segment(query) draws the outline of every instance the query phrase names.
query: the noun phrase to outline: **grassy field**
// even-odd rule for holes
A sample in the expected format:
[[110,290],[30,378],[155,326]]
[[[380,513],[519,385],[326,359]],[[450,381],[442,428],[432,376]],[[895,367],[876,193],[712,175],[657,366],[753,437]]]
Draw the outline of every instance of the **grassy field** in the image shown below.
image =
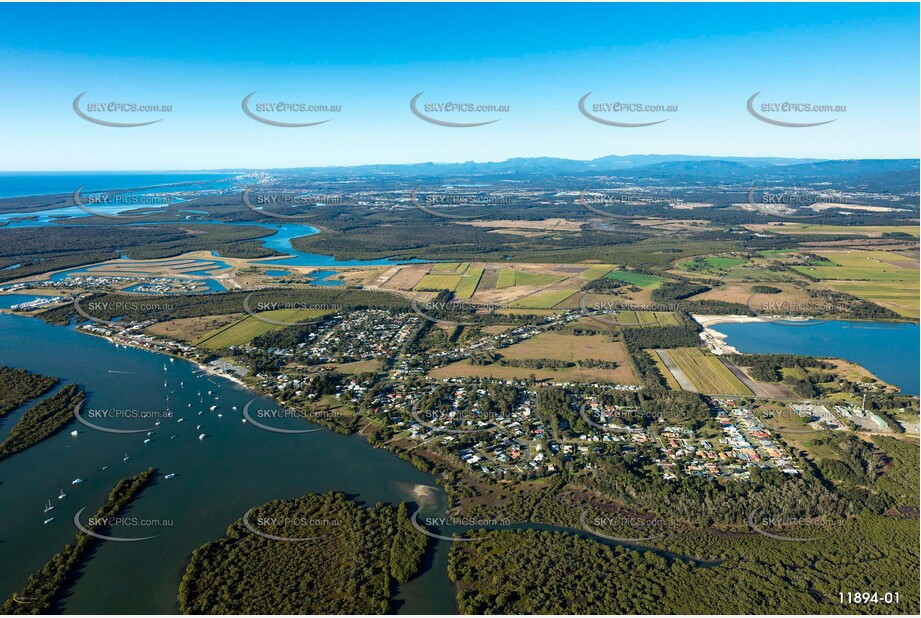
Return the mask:
[[570,333],[551,331],[536,336],[498,351],[505,359],[550,359],[574,362],[587,359],[595,359],[617,362],[619,366],[613,369],[571,367],[557,370],[501,366],[497,363],[483,366],[473,366],[466,360],[440,367],[430,372],[430,376],[437,378],[479,376],[506,379],[526,379],[533,374],[538,380],[604,382],[623,384],[636,384],[637,380],[633,373],[622,344],[612,341],[609,335],[576,336]]
[[452,263],[447,262],[443,263],[435,263],[430,270],[431,273],[446,274],[455,274],[462,273],[469,267],[469,263]]
[[623,282],[643,288],[649,288],[658,287],[664,280],[662,278],[641,273],[625,271],[612,271],[605,275],[606,278]]
[[500,271],[497,283],[496,288],[501,289],[518,286],[529,286],[546,285],[562,281],[565,277],[550,274],[540,273],[535,273],[507,268]]
[[161,336],[180,341],[194,342],[240,318],[239,314],[226,314],[177,319],[155,323],[144,330],[151,335]]
[[576,293],[576,290],[543,290],[517,300],[510,303],[510,307],[515,308],[542,309],[549,309],[557,305]]
[[593,265],[581,274],[581,277],[589,281],[591,281],[600,278],[608,273],[613,269],[613,265]]
[[668,350],[669,355],[699,391],[706,394],[737,395],[748,396],[753,395],[751,391],[723,365],[721,361],[715,356],[704,353],[700,348],[677,348]]
[[897,254],[883,251],[833,251],[819,254],[831,261],[833,265],[795,266],[795,270],[825,281],[832,288],[887,307],[905,317],[919,317],[919,273],[918,262]]
[[484,270],[483,268],[469,268],[464,274],[455,289],[455,298],[468,299],[472,297],[476,290]]
[[634,311],[622,311],[617,314],[617,323],[630,326],[677,326],[679,323],[677,317],[674,313],[670,312]]
[[428,274],[413,288],[415,291],[436,290],[445,290],[454,291],[461,281],[462,275],[454,274],[449,274],[445,275],[439,274]]
[[[249,342],[254,338],[271,331],[287,327],[287,325],[272,324],[250,315],[209,333],[192,344],[199,348],[210,349],[218,349]],[[300,322],[306,322],[331,313],[325,310],[293,309],[283,309],[271,311],[260,312],[259,316],[267,319],[294,324]]]

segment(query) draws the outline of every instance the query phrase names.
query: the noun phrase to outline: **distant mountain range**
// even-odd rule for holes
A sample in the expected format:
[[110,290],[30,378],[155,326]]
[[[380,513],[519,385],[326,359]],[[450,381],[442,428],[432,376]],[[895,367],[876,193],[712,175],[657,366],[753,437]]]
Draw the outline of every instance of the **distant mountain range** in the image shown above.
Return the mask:
[[778,182],[798,180],[846,179],[853,180],[863,177],[874,177],[879,180],[887,178],[901,185],[918,186],[919,159],[878,159],[836,160],[766,157],[720,157],[670,154],[666,155],[612,155],[590,160],[576,160],[550,157],[514,158],[499,162],[380,164],[343,167],[301,168],[274,171],[283,172],[376,174],[418,176],[475,175],[554,175],[565,174],[608,175],[651,180],[685,180],[734,181],[771,179]]

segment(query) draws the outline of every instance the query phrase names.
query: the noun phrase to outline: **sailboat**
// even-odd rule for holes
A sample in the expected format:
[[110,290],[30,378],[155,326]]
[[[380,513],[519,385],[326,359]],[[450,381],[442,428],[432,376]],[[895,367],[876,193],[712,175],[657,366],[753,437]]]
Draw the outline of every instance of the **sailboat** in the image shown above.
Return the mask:
[[61,489],[58,498],[59,500],[67,497],[67,494],[62,491]]
[[52,517],[45,520],[44,520],[43,524],[47,524],[53,521],[54,521],[54,517]]
[[45,514],[46,513],[54,509],[55,507],[52,505],[50,500],[49,499],[44,509]]
[[125,455],[123,459],[123,461],[128,461],[130,459],[127,453],[125,453]]

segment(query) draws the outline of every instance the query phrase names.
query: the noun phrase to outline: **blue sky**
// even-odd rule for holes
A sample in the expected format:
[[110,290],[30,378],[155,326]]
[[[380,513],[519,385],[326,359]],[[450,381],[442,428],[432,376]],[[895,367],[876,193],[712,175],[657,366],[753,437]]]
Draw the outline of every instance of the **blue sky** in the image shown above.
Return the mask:
[[[0,102],[0,170],[121,170],[254,168],[432,161],[501,160],[513,157],[548,156],[585,159],[613,154],[658,153],[835,158],[919,157],[919,8],[917,4],[820,4],[362,4],[155,5],[115,4],[3,5],[0,23]],[[73,99],[84,91],[86,101],[172,105],[171,113],[95,115],[120,122],[164,118],[159,124],[134,128],[103,127],[79,118],[72,110]],[[837,118],[831,125],[790,129],[757,121],[745,109],[747,98],[760,90],[759,103],[788,101],[848,106],[846,113],[774,114],[777,119],[801,122]],[[424,122],[410,112],[409,100],[423,90],[423,102],[456,101],[509,106],[509,113],[431,115],[448,121],[502,120],[474,128],[448,128]],[[269,118],[291,122],[334,119],[316,127],[280,128],[257,123],[241,112],[241,99],[255,90],[254,101],[341,105],[341,113],[262,114]],[[669,118],[664,124],[639,128],[608,127],[581,116],[577,101],[591,90],[589,103],[622,101],[678,106],[678,111],[664,114],[598,113],[605,118],[629,123]]]

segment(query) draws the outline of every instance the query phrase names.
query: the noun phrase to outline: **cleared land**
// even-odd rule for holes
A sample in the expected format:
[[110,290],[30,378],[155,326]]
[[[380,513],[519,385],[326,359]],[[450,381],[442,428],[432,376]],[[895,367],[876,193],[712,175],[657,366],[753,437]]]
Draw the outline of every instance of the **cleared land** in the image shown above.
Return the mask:
[[548,309],[551,308],[564,301],[577,292],[577,290],[543,290],[513,302],[509,305],[513,308]]
[[885,233],[903,233],[919,237],[919,229],[914,226],[847,226],[825,225],[798,223],[780,223],[778,224],[768,224],[746,225],[745,227],[754,231],[767,231],[772,233],[811,235],[821,234],[826,235],[860,235],[870,237],[880,237]]
[[456,298],[465,299],[471,298],[475,292],[485,269],[481,268],[469,268],[464,274],[454,291]]
[[187,318],[182,318],[156,323],[144,330],[150,334],[188,342],[197,341],[205,336],[226,326],[235,320],[239,319],[240,314],[229,314],[225,315],[215,315]]
[[536,273],[508,268],[500,270],[496,287],[500,289],[518,286],[532,286],[553,284],[564,280],[566,277],[556,275],[540,273]]
[[498,350],[503,358],[511,360],[548,359],[576,362],[580,360],[594,359],[615,362],[619,364],[615,369],[585,368],[575,366],[557,370],[501,366],[497,363],[481,366],[472,366],[467,359],[432,370],[429,375],[438,378],[476,376],[509,379],[514,378],[525,379],[534,374],[538,380],[598,382],[605,382],[621,384],[636,384],[637,380],[628,361],[626,352],[620,343],[612,342],[608,335],[578,336],[562,332],[553,331],[540,334],[520,343]]
[[195,346],[207,349],[218,349],[246,343],[265,333],[299,323],[307,322],[321,317],[330,313],[330,311],[319,310],[283,309],[258,313],[261,318],[286,323],[284,324],[273,324],[249,315],[208,334],[194,343]]
[[670,312],[634,311],[622,311],[617,313],[616,319],[619,324],[630,326],[677,326],[679,323],[677,317],[674,313]]

